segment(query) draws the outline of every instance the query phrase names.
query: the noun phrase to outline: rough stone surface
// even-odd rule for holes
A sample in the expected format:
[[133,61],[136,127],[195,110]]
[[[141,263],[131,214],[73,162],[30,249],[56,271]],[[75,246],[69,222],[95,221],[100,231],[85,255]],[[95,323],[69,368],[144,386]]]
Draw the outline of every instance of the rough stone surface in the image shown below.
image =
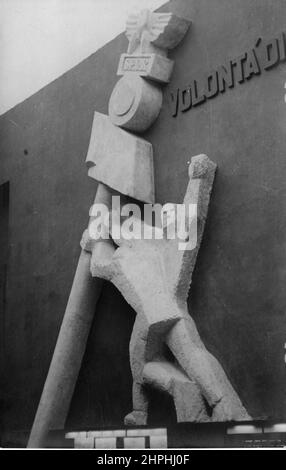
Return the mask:
[[185,318],[179,321],[170,332],[166,339],[166,343],[169,347],[184,370],[189,377],[196,381],[204,397],[212,410],[210,420],[216,422],[220,421],[245,420],[251,419],[232,386],[220,364],[213,355],[208,352],[200,338],[194,322],[186,310],[185,313]]
[[113,124],[134,132],[144,132],[150,127],[157,118],[162,105],[162,91],[159,86],[141,77],[139,74],[127,73],[118,81],[111,95],[109,103],[109,115]]
[[[149,361],[163,361],[163,343],[168,346],[188,378],[195,383],[201,394],[201,400],[188,381],[178,386],[178,370],[173,368],[174,382],[169,386],[171,368],[155,384],[165,388],[174,398],[179,419],[219,421],[238,420],[246,420],[250,418],[220,364],[207,350],[201,340],[195,324],[188,312],[186,304],[187,294],[203,233],[216,166],[206,155],[200,155],[193,158],[189,170],[190,181],[184,199],[185,203],[197,204],[197,245],[188,251],[189,244],[194,243],[190,235],[183,251],[178,250],[179,239],[169,240],[116,240],[120,248],[114,249],[113,257],[93,266],[93,274],[113,282],[137,313],[136,319],[130,343],[130,361],[133,378],[133,411],[125,418],[125,423],[132,425],[146,424],[148,416],[148,397],[144,385],[144,369]],[[211,410],[209,418],[202,406],[202,397],[206,400]],[[190,396],[186,398],[189,390]]]
[[[176,241],[170,240],[170,250],[168,271],[171,273],[171,287],[174,295],[179,303],[181,302],[185,303],[192,279],[192,276],[201,242],[208,211],[209,202],[216,169],[216,165],[204,155],[199,155],[192,158],[192,163],[189,167],[189,182],[184,199],[184,203],[187,207],[190,204],[197,204],[197,241],[195,249],[187,249],[190,247],[186,245],[186,249],[178,252]],[[192,239],[190,239],[188,244],[192,244]]]
[[139,200],[150,203],[154,203],[153,149],[151,144],[145,140],[129,133],[113,125],[108,117],[95,111],[92,130],[86,162],[89,169],[88,172],[89,176],[107,185],[123,194]]
[[139,411],[135,410],[125,416],[124,423],[125,425],[130,426],[142,426],[147,425],[147,412],[145,411]]
[[148,362],[143,369],[143,383],[168,393],[173,397],[175,407],[177,416],[177,422],[204,422],[209,421],[209,416],[206,409],[205,403],[198,387],[194,381],[189,379],[188,377],[178,365],[169,363],[164,361],[155,361],[153,362]]

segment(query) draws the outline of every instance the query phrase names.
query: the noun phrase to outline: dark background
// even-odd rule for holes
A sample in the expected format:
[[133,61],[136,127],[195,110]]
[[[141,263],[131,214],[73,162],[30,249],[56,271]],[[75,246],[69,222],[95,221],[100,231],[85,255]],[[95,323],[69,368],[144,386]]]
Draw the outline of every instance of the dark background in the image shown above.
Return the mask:
[[[169,55],[176,61],[171,85],[165,87],[163,109],[155,124],[144,137],[154,146],[157,202],[182,202],[188,179],[188,162],[195,154],[206,153],[218,166],[206,229],[195,271],[189,298],[190,311],[206,345],[222,364],[248,411],[256,418],[286,419],[286,381],[284,360],[286,335],[286,178],[285,136],[286,108],[284,101],[285,63],[254,78],[175,118],[171,116],[170,91],[187,86],[190,80],[204,74],[253,47],[258,37],[270,39],[285,29],[286,5],[285,0],[179,0],[170,2],[162,9],[192,19],[192,28],[180,46]],[[122,35],[67,73],[0,118],[0,185],[9,182],[9,242],[6,236],[7,207],[0,213],[1,249],[9,243],[9,254],[5,309],[0,308],[2,371],[0,404],[2,424],[5,430],[29,429],[32,424],[61,323],[79,254],[79,240],[87,222],[89,208],[93,201],[96,183],[88,178],[84,162],[88,146],[94,110],[107,114],[109,96],[118,78],[116,74],[120,54],[127,51],[127,39]],[[131,381],[128,346],[135,314],[114,287],[106,284],[96,312],[86,352],[70,410],[67,426],[86,428],[122,424],[124,415],[131,410]],[[154,394],[150,421],[165,424],[174,418],[170,401]]]

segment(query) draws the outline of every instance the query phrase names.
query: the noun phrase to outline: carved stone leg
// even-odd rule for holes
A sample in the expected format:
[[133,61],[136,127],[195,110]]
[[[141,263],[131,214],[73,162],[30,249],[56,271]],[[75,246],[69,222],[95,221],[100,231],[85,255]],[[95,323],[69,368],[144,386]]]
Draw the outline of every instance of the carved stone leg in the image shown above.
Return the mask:
[[133,384],[132,390],[133,408],[132,412],[125,416],[124,420],[124,424],[128,426],[136,426],[147,425],[148,415],[148,398],[146,393],[142,384],[134,381]]
[[177,418],[177,422],[205,422],[210,421],[202,395],[196,383],[188,378],[178,365],[169,363],[165,361],[154,361],[146,364],[143,371],[143,382],[148,385],[168,393],[173,397]]
[[143,369],[145,362],[146,342],[146,325],[143,317],[137,315],[131,337],[129,349],[130,353],[130,363],[133,379],[132,397],[133,405],[133,411],[126,416],[124,420],[125,425],[143,425],[147,424],[148,404],[148,400],[142,386],[142,382],[141,378]]
[[212,419],[214,421],[245,420],[251,419],[246,410],[243,406],[237,394],[230,383],[222,367],[216,359],[209,353],[200,339],[194,323],[191,317],[181,320],[174,326],[166,338],[166,342],[175,356],[181,366],[190,378],[195,380],[208,403],[213,410]]
[[133,398],[133,411],[126,416],[124,421],[126,425],[143,425],[147,424],[148,414],[148,397],[145,390],[143,382],[143,371],[145,364],[156,356],[161,355],[162,344],[161,335],[157,334],[156,325],[151,326],[143,315],[137,315],[131,337],[129,349],[130,353],[130,363],[133,379],[132,400]]

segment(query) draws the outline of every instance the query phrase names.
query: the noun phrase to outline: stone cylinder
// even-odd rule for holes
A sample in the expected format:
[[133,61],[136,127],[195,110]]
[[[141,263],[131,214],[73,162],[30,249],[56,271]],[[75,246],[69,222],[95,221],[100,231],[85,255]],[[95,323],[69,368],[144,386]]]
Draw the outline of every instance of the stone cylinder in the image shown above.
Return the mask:
[[111,95],[109,103],[109,115],[112,123],[118,126],[134,132],[144,132],[150,127],[157,118],[162,105],[162,92],[160,86],[153,82],[147,80],[136,74],[127,73],[118,81]]

